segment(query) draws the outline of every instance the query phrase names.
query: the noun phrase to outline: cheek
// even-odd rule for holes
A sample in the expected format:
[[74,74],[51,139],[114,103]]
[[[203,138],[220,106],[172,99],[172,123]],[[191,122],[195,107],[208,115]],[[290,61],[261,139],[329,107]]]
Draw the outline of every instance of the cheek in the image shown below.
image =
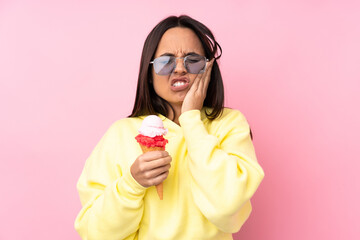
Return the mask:
[[194,83],[195,79],[197,76],[197,74],[189,74],[190,84],[191,87],[193,83]]
[[168,90],[168,86],[167,85],[169,76],[161,76],[154,74],[153,75],[153,85],[155,92],[159,95],[164,92]]

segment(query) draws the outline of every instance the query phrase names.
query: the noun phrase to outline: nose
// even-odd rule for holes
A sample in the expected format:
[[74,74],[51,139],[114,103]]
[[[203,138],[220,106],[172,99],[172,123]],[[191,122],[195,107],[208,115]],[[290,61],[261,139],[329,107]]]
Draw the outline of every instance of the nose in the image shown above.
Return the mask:
[[184,65],[184,58],[177,58],[175,62],[175,68],[173,72],[176,73],[186,73],[187,71]]

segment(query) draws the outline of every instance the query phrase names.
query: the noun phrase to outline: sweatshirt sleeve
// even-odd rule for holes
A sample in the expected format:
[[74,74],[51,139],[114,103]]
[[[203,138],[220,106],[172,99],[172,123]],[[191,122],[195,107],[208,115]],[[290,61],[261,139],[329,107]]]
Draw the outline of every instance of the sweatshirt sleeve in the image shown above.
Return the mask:
[[219,120],[214,120],[212,131],[214,135],[209,134],[204,124],[201,120],[201,114],[199,110],[192,110],[183,113],[178,119],[183,130],[189,156],[189,170],[192,176],[191,189],[194,200],[197,206],[207,219],[224,232],[234,233],[239,230],[248,217],[251,211],[251,206],[250,199],[253,195],[258,187],[264,176],[264,172],[257,162],[253,145],[250,136],[250,131],[249,126],[244,116],[238,111],[232,110]]
[[88,159],[77,184],[77,187],[82,205],[83,206],[75,221],[75,228],[83,239],[104,239],[134,239],[140,223],[143,213],[143,199],[145,192],[145,188],[138,183],[133,178],[129,170],[124,171],[115,160],[120,157],[122,149],[120,147],[119,130],[114,123],[109,129],[97,145]]

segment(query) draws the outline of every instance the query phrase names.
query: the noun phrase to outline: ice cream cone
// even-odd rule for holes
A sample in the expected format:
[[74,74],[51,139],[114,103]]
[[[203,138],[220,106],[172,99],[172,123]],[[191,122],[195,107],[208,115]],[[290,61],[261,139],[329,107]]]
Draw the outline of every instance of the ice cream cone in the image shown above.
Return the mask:
[[[142,150],[143,154],[144,153],[152,151],[162,151],[165,149],[162,147],[148,147],[140,144],[140,146]],[[163,201],[163,183],[161,183],[157,185],[156,186],[157,193],[161,201],[162,199]]]
[[143,154],[144,153],[152,151],[162,151],[165,149],[162,147],[148,147],[140,144]]
[[[144,153],[152,151],[165,151],[165,146],[168,142],[168,140],[162,137],[167,134],[168,130],[164,126],[162,120],[158,116],[154,115],[148,115],[143,121],[139,131],[140,134],[135,137],[135,138],[140,145],[143,152]],[[159,183],[161,184],[156,185],[157,192],[160,200],[163,200],[163,183]]]

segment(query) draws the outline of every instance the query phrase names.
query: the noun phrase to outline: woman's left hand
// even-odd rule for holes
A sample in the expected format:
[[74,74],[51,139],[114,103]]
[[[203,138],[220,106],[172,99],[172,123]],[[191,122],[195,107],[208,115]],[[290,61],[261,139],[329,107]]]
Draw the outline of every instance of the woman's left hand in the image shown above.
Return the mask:
[[205,72],[197,75],[190,89],[187,93],[183,101],[181,113],[183,113],[190,110],[199,110],[203,107],[203,103],[206,97],[207,90],[210,80],[212,67],[213,65],[214,59],[210,60],[212,61],[207,62]]

